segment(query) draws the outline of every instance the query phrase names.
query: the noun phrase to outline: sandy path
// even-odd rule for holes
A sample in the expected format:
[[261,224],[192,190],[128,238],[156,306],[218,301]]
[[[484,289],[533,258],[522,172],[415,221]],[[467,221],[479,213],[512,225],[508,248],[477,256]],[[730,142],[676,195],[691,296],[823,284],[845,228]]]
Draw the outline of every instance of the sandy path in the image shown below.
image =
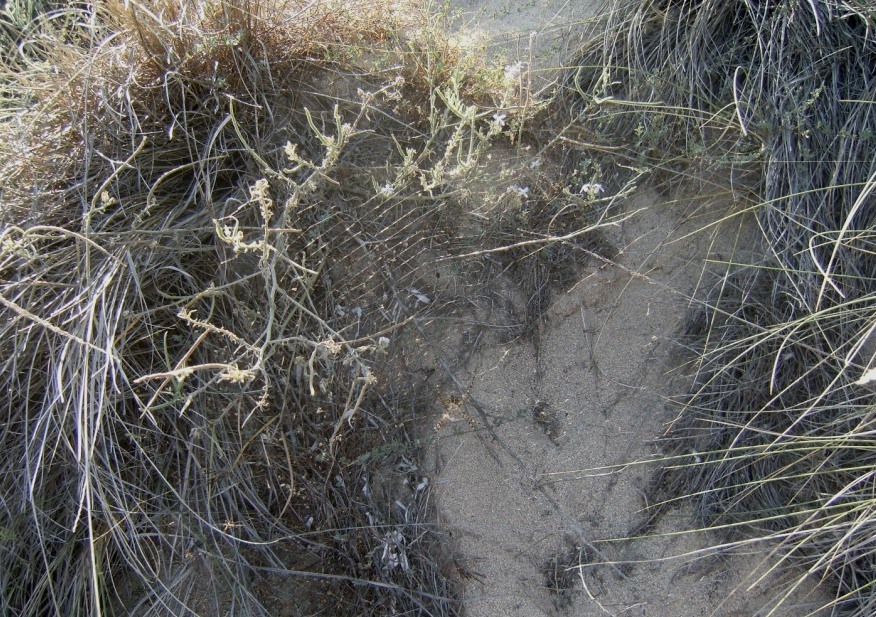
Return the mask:
[[[641,522],[650,466],[624,466],[657,453],[652,442],[669,418],[665,400],[674,390],[669,369],[674,337],[703,265],[687,256],[704,255],[715,239],[721,242],[725,258],[743,259],[731,246],[736,232],[718,231],[718,239],[701,234],[678,240],[703,224],[702,217],[689,217],[683,206],[664,203],[653,193],[644,193],[626,207],[641,211],[613,239],[622,250],[614,265],[592,267],[575,287],[555,300],[542,329],[538,356],[529,342],[489,346],[473,359],[465,375],[470,394],[496,423],[500,443],[483,443],[461,422],[443,429],[435,453],[434,486],[442,522],[451,528],[471,577],[465,587],[469,615],[762,615],[768,604],[765,596],[746,591],[746,575],[756,571],[762,557],[714,557],[696,562],[691,559],[638,563],[700,550],[719,539],[699,535],[673,536],[614,543],[605,540],[625,536]],[[661,519],[655,533],[669,534],[688,529],[688,513],[675,509]],[[777,615],[804,615],[814,608],[802,594]],[[580,564],[579,554],[590,555],[595,565],[563,575],[563,567]],[[545,577],[552,561],[560,568],[558,577]],[[562,594],[547,590],[551,585],[569,586]],[[625,562],[615,567],[598,564],[605,560]],[[783,581],[773,580],[767,588],[776,589]]]
[[[471,398],[480,404],[493,421],[499,442],[481,439],[462,421],[442,428],[432,455],[436,502],[441,522],[450,529],[459,551],[468,615],[642,615],[671,617],[701,615],[767,615],[767,597],[747,589],[764,556],[725,556],[702,559],[657,560],[702,549],[719,539],[700,535],[669,535],[688,529],[688,513],[674,509],[661,518],[654,532],[662,537],[607,543],[607,539],[625,536],[641,521],[650,467],[623,465],[655,455],[654,441],[670,418],[666,398],[680,391],[670,370],[674,336],[700,281],[706,254],[726,260],[750,259],[737,245],[739,221],[687,237],[726,211],[727,203],[706,206],[696,200],[674,201],[643,190],[622,209],[638,212],[609,238],[621,250],[614,265],[591,266],[577,284],[555,299],[540,333],[538,349],[529,341],[483,347],[461,374]],[[551,2],[523,4],[458,0],[461,40],[488,42],[488,48],[509,64],[519,59],[543,70],[554,64],[575,35],[575,22],[592,14],[595,4]],[[798,592],[776,615],[807,615],[817,606],[820,596]],[[764,587],[773,593],[785,583],[774,577]],[[594,565],[568,570],[583,561]],[[625,563],[605,566],[605,560]]]

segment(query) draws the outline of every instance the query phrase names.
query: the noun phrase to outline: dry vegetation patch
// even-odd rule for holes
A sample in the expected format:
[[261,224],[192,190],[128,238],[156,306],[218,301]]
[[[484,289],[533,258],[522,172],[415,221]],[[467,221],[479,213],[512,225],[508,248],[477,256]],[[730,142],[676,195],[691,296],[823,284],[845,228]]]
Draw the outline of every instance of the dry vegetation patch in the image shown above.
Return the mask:
[[[419,458],[430,427],[461,419],[492,432],[491,418],[466,412],[466,392],[453,373],[486,338],[530,340],[538,353],[540,326],[555,292],[574,283],[583,262],[608,263],[615,254],[597,230],[620,222],[612,206],[649,173],[666,190],[692,179],[731,177],[741,210],[755,211],[770,254],[756,264],[718,263],[710,292],[698,300],[687,332],[693,388],[669,431],[650,509],[660,512],[689,499],[704,525],[725,533],[732,548],[768,541],[782,558],[832,582],[838,611],[852,616],[873,613],[873,410],[876,245],[873,11],[862,2],[644,1],[615,3],[550,104],[536,100],[519,66],[495,67],[451,44],[434,17],[392,2],[219,1],[109,2],[78,6],[10,2],[0,19],[4,47],[0,77],[0,276],[2,429],[0,433],[0,611],[16,615],[71,614],[458,614],[462,571],[432,516],[431,485]],[[569,606],[582,550],[568,550],[548,563],[542,574],[560,609]],[[549,404],[524,409],[556,445],[564,439],[562,426]],[[450,337],[460,357],[444,356],[433,342]],[[646,512],[641,534],[656,528],[658,514]],[[437,399],[448,418],[430,417]]]
[[30,15],[7,12],[7,51],[3,67],[0,269],[2,315],[3,399],[0,605],[4,613],[26,615],[131,612],[137,614],[454,614],[460,609],[441,534],[430,522],[429,483],[419,464],[416,434],[437,386],[409,367],[399,346],[474,301],[433,281],[434,263],[451,263],[465,287],[504,275],[513,261],[503,247],[510,243],[532,255],[586,236],[589,197],[534,184],[524,200],[494,194],[502,225],[466,208],[492,144],[518,142],[531,104],[517,83],[450,45],[425,14],[381,2],[290,2],[109,2]]
[[[835,585],[835,610],[844,615],[868,615],[873,612],[874,508],[872,488],[874,399],[871,384],[874,359],[871,341],[876,319],[874,169],[874,15],[869,3],[848,1],[772,2],[653,1],[613,2],[600,35],[583,48],[578,68],[568,78],[568,98],[591,137],[633,165],[655,170],[664,186],[691,178],[748,178],[746,187],[731,186],[734,197],[745,196],[737,213],[755,211],[768,252],[759,263],[713,263],[711,290],[699,300],[686,332],[695,384],[667,435],[665,467],[675,483],[655,507],[665,508],[684,498],[694,502],[703,524],[725,533],[729,547],[765,542],[781,556],[780,564],[792,562]],[[615,143],[611,135],[635,135],[634,142]]]

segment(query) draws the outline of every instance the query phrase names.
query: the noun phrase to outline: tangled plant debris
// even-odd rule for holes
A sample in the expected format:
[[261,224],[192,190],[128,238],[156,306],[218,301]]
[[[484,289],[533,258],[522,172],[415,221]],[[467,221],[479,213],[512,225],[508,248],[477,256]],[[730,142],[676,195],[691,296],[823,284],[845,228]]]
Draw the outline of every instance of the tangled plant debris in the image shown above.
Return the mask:
[[[494,220],[467,209],[470,181],[491,146],[520,139],[530,102],[515,97],[500,73],[454,48],[423,14],[382,2],[116,2],[55,9],[6,25],[19,45],[3,58],[0,171],[5,180],[0,207],[0,303],[3,315],[3,401],[0,607],[14,615],[129,613],[142,615],[328,613],[450,615],[459,611],[457,582],[447,575],[441,532],[430,523],[429,483],[418,464],[418,428],[435,387],[404,364],[403,341],[464,303],[425,275],[434,259],[455,265],[462,284],[475,285],[509,270],[509,244],[535,268],[554,268],[589,252],[579,242],[605,221],[586,223],[587,200],[549,183],[533,184],[508,213],[497,199]],[[544,302],[529,307],[514,331],[524,332]]]

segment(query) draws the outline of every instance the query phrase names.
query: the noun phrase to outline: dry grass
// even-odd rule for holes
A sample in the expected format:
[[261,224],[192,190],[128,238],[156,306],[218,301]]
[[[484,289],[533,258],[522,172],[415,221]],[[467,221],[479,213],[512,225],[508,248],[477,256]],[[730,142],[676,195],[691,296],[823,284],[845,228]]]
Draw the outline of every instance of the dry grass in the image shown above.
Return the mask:
[[[335,601],[352,603],[368,614],[412,609],[442,614],[454,611],[453,591],[437,570],[422,487],[397,495],[371,495],[361,456],[397,442],[400,453],[415,450],[394,424],[423,405],[408,396],[372,392],[382,347],[403,321],[391,298],[380,303],[382,249],[396,254],[404,266],[425,237],[414,224],[441,217],[443,181],[438,170],[457,150],[427,161],[432,149],[471,129],[445,116],[428,140],[396,107],[405,86],[404,70],[419,70],[394,37],[402,26],[388,7],[371,2],[347,8],[355,20],[330,6],[303,3],[108,4],[97,14],[67,12],[61,34],[44,25],[46,43],[8,78],[20,105],[9,104],[4,120],[3,205],[4,410],[3,607],[9,614],[97,614],[122,601],[138,613],[184,614],[194,591],[217,591],[217,608],[251,616],[269,611],[253,587],[269,573],[301,574],[325,581]],[[410,185],[434,170],[435,198],[420,199]],[[405,459],[390,450],[389,468]],[[401,475],[417,473],[411,462]]]
[[19,45],[3,59],[0,127],[0,173],[5,180],[0,205],[0,310],[2,314],[2,420],[0,470],[0,612],[11,615],[186,614],[454,614],[459,611],[457,582],[447,574],[441,533],[430,524],[429,485],[418,464],[416,428],[430,408],[435,386],[407,367],[401,346],[411,325],[417,335],[465,301],[428,281],[433,261],[454,265],[466,286],[506,272],[519,258],[547,255],[553,264],[587,254],[586,198],[545,184],[515,208],[532,208],[538,226],[504,213],[498,228],[465,209],[490,144],[520,139],[530,105],[496,72],[452,47],[426,15],[386,2],[227,1],[215,2],[110,2],[74,9],[19,11],[6,34]]
[[793,562],[834,586],[836,614],[863,616],[873,614],[876,516],[872,476],[876,458],[873,437],[875,400],[867,378],[874,365],[873,329],[876,322],[876,208],[873,204],[875,135],[873,13],[868,3],[847,1],[773,2],[654,1],[615,2],[605,18],[605,34],[583,49],[577,70],[570,74],[565,97],[590,133],[637,135],[636,144],[603,143],[635,165],[655,170],[660,181],[755,171],[754,200],[747,210],[755,212],[769,253],[760,263],[732,265],[719,277],[690,320],[688,335],[696,384],[668,435],[666,465],[673,473],[678,494],[694,502],[706,526],[728,533],[730,546],[765,541],[782,556],[778,564]]

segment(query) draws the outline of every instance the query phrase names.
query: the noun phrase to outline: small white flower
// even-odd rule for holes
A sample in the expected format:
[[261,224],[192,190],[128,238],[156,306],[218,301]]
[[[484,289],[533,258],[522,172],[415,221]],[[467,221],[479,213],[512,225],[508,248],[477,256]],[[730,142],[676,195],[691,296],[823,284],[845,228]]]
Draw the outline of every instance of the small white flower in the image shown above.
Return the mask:
[[507,81],[513,81],[517,79],[521,74],[524,66],[522,62],[519,61],[511,65],[507,65],[505,68],[504,76]]
[[390,339],[388,337],[382,336],[378,338],[378,348],[382,350],[386,350],[388,347],[390,343]]
[[385,196],[383,197],[388,197],[392,196],[395,192],[395,190],[391,183],[387,182],[380,190],[380,195]]
[[596,195],[604,192],[604,186],[598,183],[584,183],[581,188],[580,193],[587,193],[591,195]]
[[503,112],[496,112],[493,116],[493,123],[499,127],[505,126],[505,121],[507,118],[507,114]]
[[511,186],[508,189],[514,192],[519,196],[525,198],[529,197],[529,187]]
[[531,161],[529,165],[530,169],[534,169],[540,166],[541,164],[541,160],[540,158],[536,158]]

